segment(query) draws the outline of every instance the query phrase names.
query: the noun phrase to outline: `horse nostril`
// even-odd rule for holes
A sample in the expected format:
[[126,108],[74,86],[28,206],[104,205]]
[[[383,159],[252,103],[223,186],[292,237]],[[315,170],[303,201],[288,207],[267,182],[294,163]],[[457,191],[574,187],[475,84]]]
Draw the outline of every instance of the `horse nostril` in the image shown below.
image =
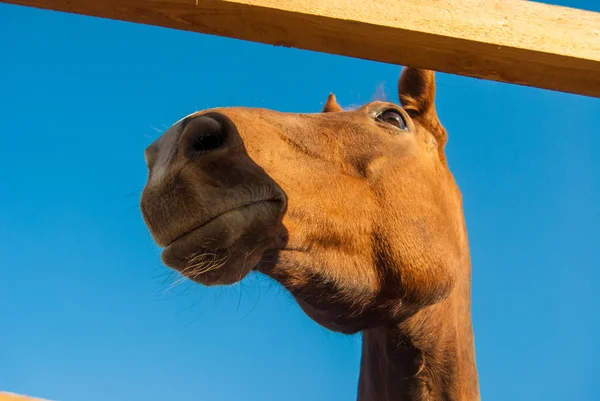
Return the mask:
[[181,139],[185,157],[192,158],[218,149],[223,146],[226,140],[226,133],[224,128],[219,122],[212,118],[205,116],[201,116],[192,120],[185,125]]

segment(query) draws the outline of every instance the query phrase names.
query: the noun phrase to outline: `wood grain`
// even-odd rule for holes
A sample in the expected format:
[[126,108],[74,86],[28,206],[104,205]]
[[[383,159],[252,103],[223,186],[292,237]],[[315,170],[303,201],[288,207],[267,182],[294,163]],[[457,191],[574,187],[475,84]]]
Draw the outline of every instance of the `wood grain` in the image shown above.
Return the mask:
[[519,0],[237,0],[1,0],[1,2],[199,32],[269,44],[304,49],[401,65],[407,65],[456,74],[596,97],[600,97],[600,14],[586,11]]

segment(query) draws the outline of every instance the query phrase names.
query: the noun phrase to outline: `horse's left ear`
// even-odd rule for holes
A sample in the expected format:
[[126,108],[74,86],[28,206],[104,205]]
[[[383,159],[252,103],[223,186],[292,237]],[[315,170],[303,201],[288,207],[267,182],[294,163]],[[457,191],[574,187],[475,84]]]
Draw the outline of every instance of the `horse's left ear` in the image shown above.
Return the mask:
[[434,103],[435,97],[435,80],[434,71],[408,67],[405,67],[398,82],[398,91],[400,103],[413,119],[417,121],[429,131],[430,131],[438,143],[441,152],[447,140],[447,134],[438,118]]
[[337,102],[335,95],[331,92],[322,111],[323,113],[334,112],[341,112],[342,108],[340,106]]

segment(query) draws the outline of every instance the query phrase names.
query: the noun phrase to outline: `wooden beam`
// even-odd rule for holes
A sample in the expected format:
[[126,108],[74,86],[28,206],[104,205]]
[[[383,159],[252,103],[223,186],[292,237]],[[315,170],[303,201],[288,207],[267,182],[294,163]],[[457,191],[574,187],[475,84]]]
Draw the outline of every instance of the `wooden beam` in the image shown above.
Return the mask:
[[600,97],[600,14],[586,11],[519,0],[239,0],[1,0],[2,2],[192,31],[282,46],[298,48],[401,65],[407,65],[456,74],[596,97]]
[[45,401],[45,400],[37,398],[30,397],[12,393],[0,391],[0,401]]

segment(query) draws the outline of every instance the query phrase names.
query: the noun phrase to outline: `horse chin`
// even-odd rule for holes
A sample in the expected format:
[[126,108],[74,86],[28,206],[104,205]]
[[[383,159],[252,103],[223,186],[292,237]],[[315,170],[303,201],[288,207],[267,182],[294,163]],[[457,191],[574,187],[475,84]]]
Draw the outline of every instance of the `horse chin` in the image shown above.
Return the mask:
[[164,248],[161,257],[164,264],[192,280],[206,286],[233,284],[242,280],[258,264],[267,248],[271,247],[277,237],[276,233],[282,214],[281,202],[266,201],[230,211],[183,236]]
[[231,255],[223,255],[224,261],[208,262],[205,267],[195,268],[187,272],[182,273],[191,280],[205,286],[228,285],[237,283],[246,277],[254,268],[260,260],[263,252],[255,252],[249,255],[232,251]]

